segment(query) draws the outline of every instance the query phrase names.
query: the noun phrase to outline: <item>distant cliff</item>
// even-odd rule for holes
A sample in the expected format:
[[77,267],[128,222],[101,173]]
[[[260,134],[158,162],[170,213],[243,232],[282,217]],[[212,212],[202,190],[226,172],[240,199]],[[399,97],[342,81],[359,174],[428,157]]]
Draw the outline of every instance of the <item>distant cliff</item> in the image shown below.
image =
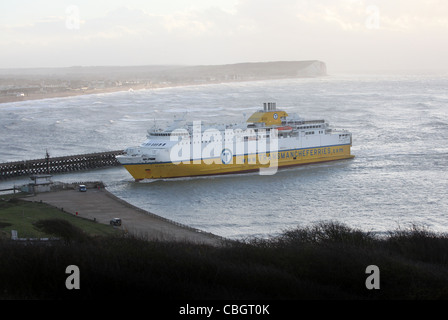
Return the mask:
[[312,60],[310,61],[287,61],[243,63],[219,65],[185,66],[167,65],[153,66],[95,66],[85,67],[81,66],[62,68],[0,69],[0,103],[36,99],[71,96],[85,94],[154,88],[171,86],[229,82],[311,77],[326,76],[326,66],[324,62]]
[[301,77],[316,77],[326,75],[326,63],[316,60],[309,61],[292,61],[258,62],[241,63],[221,65],[205,65],[193,66],[171,65],[123,66],[79,66],[63,68],[42,68],[0,69],[0,81],[4,82],[11,79],[17,79],[31,81],[51,80],[56,79],[61,81],[78,80],[112,80],[121,81],[142,79],[151,80],[173,78],[187,78],[195,80],[209,78],[233,79]]
[[172,68],[160,72],[158,76],[169,79],[171,81],[225,81],[238,80],[242,81],[247,80],[270,79],[306,77],[317,77],[326,75],[326,66],[324,62],[314,60],[310,61],[288,61],[266,62],[242,63],[222,65],[199,66],[195,66]]

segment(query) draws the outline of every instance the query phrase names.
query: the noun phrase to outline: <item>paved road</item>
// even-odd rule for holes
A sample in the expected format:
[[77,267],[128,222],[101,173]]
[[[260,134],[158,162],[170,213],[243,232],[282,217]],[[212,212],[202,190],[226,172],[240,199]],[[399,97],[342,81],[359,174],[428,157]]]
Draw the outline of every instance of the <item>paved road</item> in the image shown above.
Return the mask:
[[140,237],[165,241],[184,241],[214,245],[218,245],[222,242],[222,238],[209,233],[201,232],[185,226],[180,225],[132,206],[122,200],[117,198],[106,190],[88,189],[87,192],[80,192],[76,190],[68,190],[42,193],[24,199],[31,201],[41,201],[49,204],[73,214],[77,213],[79,217],[95,220],[100,223],[109,224],[111,219],[117,217],[122,218],[122,228],[126,230],[130,233]]

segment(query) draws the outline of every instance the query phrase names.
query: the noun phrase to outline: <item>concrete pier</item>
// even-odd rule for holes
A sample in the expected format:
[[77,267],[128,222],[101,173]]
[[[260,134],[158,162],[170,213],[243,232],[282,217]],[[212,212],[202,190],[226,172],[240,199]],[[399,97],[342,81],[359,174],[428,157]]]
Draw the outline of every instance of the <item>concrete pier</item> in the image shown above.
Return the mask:
[[123,150],[67,156],[59,157],[51,157],[47,155],[47,157],[42,159],[28,160],[14,162],[0,163],[0,180],[3,180],[16,177],[32,175],[60,173],[86,170],[109,167],[119,166],[120,164],[115,157],[124,153]]

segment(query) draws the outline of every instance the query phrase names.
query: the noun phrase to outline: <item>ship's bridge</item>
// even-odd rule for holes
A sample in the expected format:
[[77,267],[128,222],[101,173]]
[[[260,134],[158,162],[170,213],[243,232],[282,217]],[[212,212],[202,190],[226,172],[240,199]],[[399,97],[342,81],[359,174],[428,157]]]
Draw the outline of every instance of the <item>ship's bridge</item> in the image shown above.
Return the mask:
[[256,111],[247,121],[248,123],[259,124],[263,124],[266,126],[278,126],[282,124],[282,120],[285,120],[288,115],[285,111],[278,111],[276,107],[276,103],[269,102],[263,104],[263,110]]

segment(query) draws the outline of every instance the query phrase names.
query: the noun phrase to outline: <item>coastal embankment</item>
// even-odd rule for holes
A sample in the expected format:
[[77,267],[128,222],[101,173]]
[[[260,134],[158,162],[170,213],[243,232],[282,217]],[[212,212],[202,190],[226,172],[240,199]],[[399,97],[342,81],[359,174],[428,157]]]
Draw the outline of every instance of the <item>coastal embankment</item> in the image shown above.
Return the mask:
[[89,189],[85,193],[72,188],[63,190],[40,193],[24,198],[25,200],[45,203],[51,205],[69,213],[104,224],[110,224],[110,220],[114,218],[121,218],[122,222],[121,229],[126,232],[138,237],[144,238],[149,240],[170,241],[179,241],[215,245],[219,245],[224,239],[216,235],[192,228],[161,217],[134,206],[120,199],[102,187]]
[[180,66],[176,65],[156,66],[104,66],[57,68],[40,68],[0,69],[0,103],[68,97],[84,95],[129,91],[144,90],[193,85],[211,84],[294,78],[304,78],[325,76],[327,72],[326,63],[316,60],[306,61],[280,61],[240,63],[221,65]]

